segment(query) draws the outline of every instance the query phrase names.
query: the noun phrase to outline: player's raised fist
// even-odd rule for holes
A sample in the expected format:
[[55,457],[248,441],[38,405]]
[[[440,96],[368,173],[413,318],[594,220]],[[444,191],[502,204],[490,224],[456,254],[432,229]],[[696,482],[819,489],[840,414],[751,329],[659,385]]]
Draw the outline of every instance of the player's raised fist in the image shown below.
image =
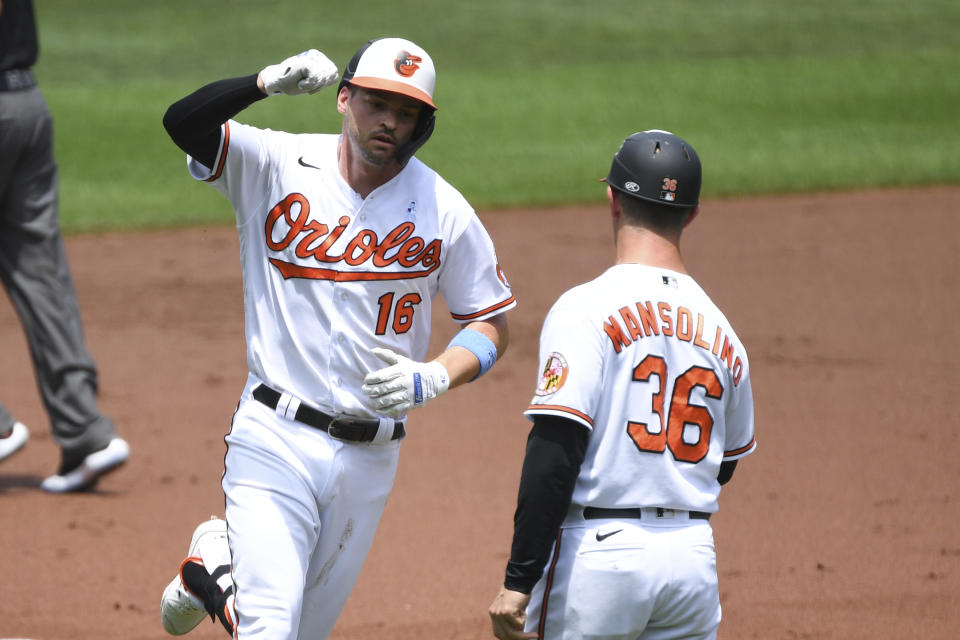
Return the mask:
[[322,53],[314,48],[291,57],[278,64],[267,66],[260,73],[260,80],[267,95],[276,95],[280,94],[295,95],[306,93],[314,93],[337,82],[339,75],[337,66]]

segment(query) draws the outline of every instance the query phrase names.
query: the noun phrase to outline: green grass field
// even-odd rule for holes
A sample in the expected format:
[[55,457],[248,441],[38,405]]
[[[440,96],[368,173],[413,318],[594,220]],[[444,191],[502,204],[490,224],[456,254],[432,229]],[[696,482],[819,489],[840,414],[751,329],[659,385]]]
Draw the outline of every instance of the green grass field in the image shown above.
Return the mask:
[[[419,156],[460,189],[478,209],[601,200],[599,183],[621,139],[647,127],[669,129],[693,143],[704,162],[704,195],[715,196],[960,182],[959,80],[960,4],[952,0],[810,0],[802,4],[783,0],[553,1],[492,0],[471,3],[434,0],[411,3],[372,1],[333,6],[319,2],[228,0],[172,0],[156,5],[117,0],[36,0],[42,48],[37,73],[56,120],[63,225],[67,231],[228,224],[233,217],[221,196],[187,177],[184,158],[161,129],[162,114],[170,103],[211,80],[251,73],[309,47],[319,48],[341,66],[368,38],[396,34],[417,41],[432,54],[438,69],[438,128]],[[239,116],[245,122],[293,131],[340,131],[332,90],[308,97],[278,97],[259,102]]]

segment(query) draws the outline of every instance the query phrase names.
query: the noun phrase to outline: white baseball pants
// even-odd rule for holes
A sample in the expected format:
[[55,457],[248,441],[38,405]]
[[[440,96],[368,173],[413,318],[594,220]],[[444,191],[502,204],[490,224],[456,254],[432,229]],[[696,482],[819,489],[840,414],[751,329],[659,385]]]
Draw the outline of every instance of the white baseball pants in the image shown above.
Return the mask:
[[714,640],[721,617],[715,550],[712,529],[706,520],[671,520],[664,523],[625,519],[602,519],[571,522],[569,517],[561,532],[543,576],[533,590],[527,612],[526,632],[541,630],[541,639],[642,640],[693,639]]
[[316,429],[278,416],[275,411],[245,395],[234,416],[230,434],[225,438],[228,447],[222,484],[226,500],[226,513],[235,587],[235,637],[244,640],[314,640],[328,637],[356,581],[371,544],[393,483],[398,463],[400,440],[381,445],[343,443]]

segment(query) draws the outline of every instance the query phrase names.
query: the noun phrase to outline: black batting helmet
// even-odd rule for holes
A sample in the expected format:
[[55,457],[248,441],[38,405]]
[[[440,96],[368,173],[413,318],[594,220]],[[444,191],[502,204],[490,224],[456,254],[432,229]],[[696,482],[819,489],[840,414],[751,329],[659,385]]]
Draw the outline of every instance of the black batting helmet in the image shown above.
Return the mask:
[[672,206],[688,208],[698,205],[701,185],[701,165],[697,153],[689,143],[669,132],[660,130],[649,130],[631,135],[621,145],[614,157],[608,176],[604,179],[612,188],[631,196]]

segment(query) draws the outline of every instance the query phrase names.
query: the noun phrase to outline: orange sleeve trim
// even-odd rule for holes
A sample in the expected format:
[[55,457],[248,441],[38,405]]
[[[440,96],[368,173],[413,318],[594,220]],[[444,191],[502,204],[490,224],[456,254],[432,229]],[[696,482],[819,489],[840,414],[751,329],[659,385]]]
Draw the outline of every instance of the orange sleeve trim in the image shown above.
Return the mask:
[[745,446],[732,450],[724,452],[724,457],[731,457],[737,455],[743,454],[750,450],[756,446],[756,442],[754,438]]
[[480,311],[470,314],[463,315],[451,313],[452,318],[456,320],[470,320],[489,314],[494,311],[498,310],[515,303],[516,299],[515,296],[511,296],[510,298],[497,304]]
[[225,165],[225,161],[229,144],[230,132],[229,122],[225,122],[224,127],[223,142],[218,164],[214,173],[204,181],[208,182],[212,182],[218,179],[221,175]]
[[581,420],[586,422],[592,427],[593,425],[593,421],[591,417],[584,413],[574,409],[560,405],[537,404],[533,404],[527,407],[526,413],[540,413],[548,411],[559,412],[569,414],[577,417]]

